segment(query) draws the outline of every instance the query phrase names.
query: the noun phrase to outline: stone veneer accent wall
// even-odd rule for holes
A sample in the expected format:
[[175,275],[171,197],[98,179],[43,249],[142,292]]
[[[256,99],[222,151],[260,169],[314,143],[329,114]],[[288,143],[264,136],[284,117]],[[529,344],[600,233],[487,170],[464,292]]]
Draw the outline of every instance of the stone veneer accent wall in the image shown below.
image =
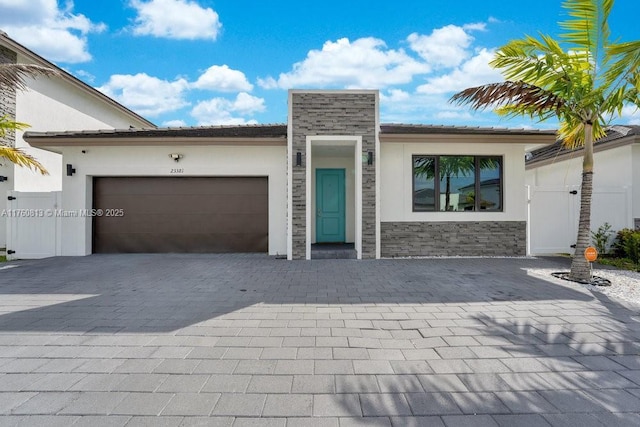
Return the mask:
[[[374,152],[374,164],[370,166],[363,162],[362,167],[362,258],[376,258],[376,215],[375,168],[377,164],[376,141],[376,125],[377,97],[375,92],[342,92],[333,93],[329,92],[292,92],[291,97],[291,110],[290,125],[292,129],[292,152],[288,154],[293,156],[294,161],[292,181],[292,259],[306,259],[306,167],[306,136],[337,135],[362,136],[362,153]],[[295,154],[301,151],[303,158],[303,167],[295,167]]]
[[454,256],[526,256],[526,221],[497,221],[481,222],[381,222],[381,257]]
[[[10,120],[15,120],[16,114],[16,92],[15,88],[2,86],[0,89],[0,117],[5,116],[9,116]],[[0,63],[17,63],[17,54],[1,45],[0,47]],[[14,146],[15,144],[15,131],[8,131],[4,137],[0,137],[0,142],[4,144]]]

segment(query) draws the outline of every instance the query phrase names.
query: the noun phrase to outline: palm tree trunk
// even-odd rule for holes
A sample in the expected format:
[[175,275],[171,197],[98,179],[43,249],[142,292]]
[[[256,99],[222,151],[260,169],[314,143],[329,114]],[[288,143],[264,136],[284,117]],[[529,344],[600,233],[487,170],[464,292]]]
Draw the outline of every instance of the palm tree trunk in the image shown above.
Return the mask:
[[590,243],[590,225],[591,203],[593,188],[593,133],[591,123],[585,124],[585,136],[584,149],[581,194],[580,209],[576,248],[572,261],[570,274],[571,278],[578,280],[590,280],[591,273],[590,268],[590,264],[584,257],[584,252]]

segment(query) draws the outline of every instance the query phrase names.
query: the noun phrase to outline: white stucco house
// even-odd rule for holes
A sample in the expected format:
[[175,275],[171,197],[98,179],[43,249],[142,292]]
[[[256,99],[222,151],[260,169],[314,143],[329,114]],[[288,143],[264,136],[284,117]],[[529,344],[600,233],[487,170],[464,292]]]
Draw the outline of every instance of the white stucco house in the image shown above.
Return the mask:
[[180,128],[125,128],[106,130],[40,128],[28,131],[24,138],[31,146],[63,157],[61,210],[54,215],[57,229],[54,255],[82,256],[97,253],[132,252],[261,252],[293,259],[317,258],[325,247],[345,248],[357,259],[389,257],[463,255],[525,255],[527,246],[527,196],[525,182],[525,150],[527,146],[552,144],[556,139],[553,131],[457,127],[379,123],[379,93],[374,90],[290,90],[288,98],[288,120],[287,124]]
[[[99,129],[136,127],[153,128],[154,124],[130,110],[18,43],[0,30],[0,63],[20,63],[35,64],[55,69],[60,73],[60,77],[28,79],[26,91],[17,91],[12,88],[1,88],[0,93],[0,115],[7,115],[16,121],[30,124],[30,131],[46,131],[76,129]],[[23,149],[42,163],[50,173],[45,177],[28,169],[17,167],[7,162],[1,162],[0,176],[7,178],[0,182],[0,192],[3,196],[0,200],[0,211],[7,209],[7,191],[60,191],[62,187],[62,155],[30,146],[23,140],[23,132],[19,131],[7,136],[4,142]],[[4,248],[6,243],[5,217],[0,219],[0,248]]]
[[[526,182],[530,189],[530,253],[536,255],[558,253],[572,253],[576,238],[579,209],[583,149],[569,150],[563,148],[559,141],[551,145],[536,149],[527,154],[526,167]],[[594,168],[591,225],[592,230],[596,230],[606,222],[612,225],[612,229],[616,231],[623,228],[640,228],[640,126],[627,125],[608,127],[606,136],[594,143]]]

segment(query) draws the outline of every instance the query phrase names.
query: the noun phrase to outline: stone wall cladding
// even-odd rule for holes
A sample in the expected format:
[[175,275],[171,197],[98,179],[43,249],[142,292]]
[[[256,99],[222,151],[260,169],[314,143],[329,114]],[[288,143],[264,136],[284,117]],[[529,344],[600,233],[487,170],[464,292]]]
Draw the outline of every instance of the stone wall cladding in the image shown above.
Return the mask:
[[[8,116],[9,120],[15,121],[16,115],[16,88],[10,87],[0,86],[0,117]],[[17,63],[17,54],[3,46],[0,46],[0,63],[4,64],[7,63]],[[8,131],[4,137],[0,137],[0,144],[15,146],[15,131]]]
[[[306,253],[306,136],[337,135],[362,136],[362,153],[374,152],[374,165],[362,164],[362,258],[376,258],[376,197],[375,168],[377,163],[376,142],[376,103],[377,97],[375,92],[293,92],[291,98],[292,151],[290,155],[294,157],[294,164],[292,178],[292,232],[293,236],[292,255],[293,259],[305,259]],[[295,167],[295,154],[301,151],[303,158],[303,167]]]
[[480,221],[474,222],[381,222],[381,257],[456,256],[526,256],[526,221]]

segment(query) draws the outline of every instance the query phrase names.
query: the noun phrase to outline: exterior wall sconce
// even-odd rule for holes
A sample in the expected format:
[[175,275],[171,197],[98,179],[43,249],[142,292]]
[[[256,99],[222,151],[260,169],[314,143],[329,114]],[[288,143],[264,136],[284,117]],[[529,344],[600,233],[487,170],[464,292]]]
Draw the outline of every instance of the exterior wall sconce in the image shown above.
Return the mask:
[[4,182],[8,180],[8,177],[6,176],[0,176],[0,182]]
[[373,163],[373,153],[372,151],[368,151],[367,156],[367,165],[372,165]]
[[172,153],[168,155],[168,156],[176,162],[180,162],[178,161],[184,157],[184,155],[182,154],[176,153]]
[[66,172],[67,176],[72,176],[76,173],[76,169],[70,164],[66,164]]
[[295,165],[298,167],[302,166],[302,153],[298,151],[296,154],[296,160]]

